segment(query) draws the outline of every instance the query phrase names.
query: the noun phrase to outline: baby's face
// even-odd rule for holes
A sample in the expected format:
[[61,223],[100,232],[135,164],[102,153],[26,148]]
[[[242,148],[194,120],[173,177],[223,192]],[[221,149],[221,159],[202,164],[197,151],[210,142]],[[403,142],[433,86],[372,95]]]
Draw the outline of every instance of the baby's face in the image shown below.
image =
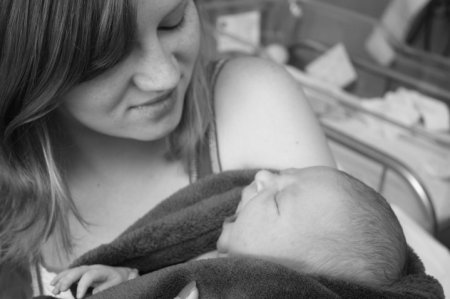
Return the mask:
[[336,174],[335,170],[325,167],[312,167],[304,169],[291,169],[282,171],[278,174],[269,172],[264,170],[257,173],[253,182],[243,190],[241,200],[235,216],[225,221],[222,233],[217,244],[219,253],[227,255],[250,255],[265,258],[276,257],[277,261],[290,260],[301,255],[303,250],[310,250],[308,239],[319,231],[329,229],[331,216],[333,220],[340,206],[337,194],[342,193],[335,179]]

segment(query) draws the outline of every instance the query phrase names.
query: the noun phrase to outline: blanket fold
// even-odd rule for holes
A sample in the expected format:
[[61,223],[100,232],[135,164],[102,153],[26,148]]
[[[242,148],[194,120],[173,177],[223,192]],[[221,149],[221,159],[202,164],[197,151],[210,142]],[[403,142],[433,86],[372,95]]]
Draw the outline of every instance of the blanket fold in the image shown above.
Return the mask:
[[111,298],[174,298],[190,281],[196,281],[201,299],[206,298],[444,298],[442,287],[433,277],[426,275],[422,263],[412,250],[409,251],[407,272],[403,278],[390,287],[378,289],[329,278],[302,274],[276,264],[255,258],[222,258],[203,260],[190,260],[201,254],[215,249],[217,239],[220,233],[224,218],[233,214],[240,199],[241,190],[253,180],[256,170],[240,170],[226,172],[207,177],[175,193],[145,215],[112,242],[101,246],[87,253],[74,262],[73,266],[88,264],[102,264],[137,268],[142,276],[89,297],[94,299]]
[[250,183],[254,179],[255,170],[247,170],[243,171],[232,171],[210,176],[182,189],[170,196],[132,225],[115,240],[108,244],[103,245],[85,254],[75,261],[72,266],[91,264],[101,264],[130,267],[138,269],[140,273],[146,273],[194,258],[201,254],[215,249],[217,239],[220,234],[224,218],[233,214],[239,201],[242,188]]

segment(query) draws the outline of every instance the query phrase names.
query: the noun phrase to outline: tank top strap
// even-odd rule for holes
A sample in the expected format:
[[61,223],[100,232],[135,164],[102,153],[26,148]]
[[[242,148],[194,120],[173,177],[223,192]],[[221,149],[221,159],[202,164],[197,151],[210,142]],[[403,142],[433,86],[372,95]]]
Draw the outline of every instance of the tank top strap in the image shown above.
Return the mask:
[[[190,179],[192,183],[199,179],[214,173],[218,173],[222,171],[219,152],[215,118],[214,115],[213,121],[207,131],[204,141],[199,144],[196,151],[195,156],[191,164],[191,172]],[[227,59],[222,59],[212,63],[208,73],[211,74],[210,85],[212,93],[214,92],[217,79],[220,72],[227,61]],[[212,96],[211,100],[214,104],[214,99]]]

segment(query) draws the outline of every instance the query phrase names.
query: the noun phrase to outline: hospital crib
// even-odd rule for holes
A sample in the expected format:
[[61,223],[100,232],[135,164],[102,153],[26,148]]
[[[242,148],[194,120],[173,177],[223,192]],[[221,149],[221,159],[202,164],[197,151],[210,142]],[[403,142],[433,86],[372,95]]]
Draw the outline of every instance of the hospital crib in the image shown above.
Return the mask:
[[[338,164],[341,168],[358,177],[381,193],[392,203],[398,206],[430,233],[435,234],[441,225],[450,219],[450,215],[438,213],[445,207],[450,196],[446,198],[448,181],[438,179],[442,193],[435,193],[437,179],[424,174],[415,165],[399,157],[391,148],[383,148],[352,133],[354,128],[347,128],[335,121],[336,115],[341,118],[365,116],[390,125],[405,132],[402,146],[409,146],[420,149],[420,153],[445,154],[450,147],[450,136],[447,132],[441,133],[431,132],[419,127],[409,127],[389,118],[366,109],[359,104],[359,97],[374,97],[399,87],[413,88],[450,106],[450,95],[446,81],[450,76],[450,64],[438,57],[410,48],[394,39],[390,41],[396,53],[394,62],[387,66],[380,65],[355,45],[355,37],[349,32],[333,35],[340,40],[334,41],[316,34],[311,34],[312,22],[309,17],[341,18],[340,23],[346,26],[359,22],[360,29],[366,26],[369,31],[380,26],[377,22],[354,12],[343,11],[319,1],[297,0],[203,0],[202,4],[207,21],[206,25],[211,41],[212,55],[222,56],[240,53],[265,56],[265,46],[272,43],[283,44],[289,51],[290,57],[287,68],[303,87],[308,98],[322,125]],[[334,42],[340,42],[352,49],[351,59],[358,73],[358,81],[347,89],[338,90],[306,75],[302,70],[306,64],[323,53],[332,46]],[[237,15],[256,12],[253,16],[259,23],[256,33],[245,36],[225,31],[218,22],[221,16]],[[218,39],[225,36],[234,46],[221,53]],[[248,30],[255,30],[255,24],[250,21]],[[353,40],[346,40],[350,35]]]

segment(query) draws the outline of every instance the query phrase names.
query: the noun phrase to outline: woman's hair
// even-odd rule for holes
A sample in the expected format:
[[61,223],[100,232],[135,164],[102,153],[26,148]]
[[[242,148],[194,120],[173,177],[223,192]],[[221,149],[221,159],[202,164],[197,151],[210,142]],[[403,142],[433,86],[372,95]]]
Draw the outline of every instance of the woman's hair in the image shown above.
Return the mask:
[[[55,236],[66,251],[71,252],[71,237],[66,215],[72,213],[82,221],[70,197],[64,178],[64,171],[56,148],[59,126],[55,124],[55,108],[59,105],[58,98],[79,83],[93,78],[116,64],[128,54],[136,27],[136,12],[130,0],[2,0],[0,4],[0,262],[28,262],[38,258],[41,246],[50,235]],[[212,113],[204,72],[204,64],[201,54],[187,92],[184,112],[179,126],[169,137],[170,152],[172,156],[185,159],[192,155],[212,121]]]

